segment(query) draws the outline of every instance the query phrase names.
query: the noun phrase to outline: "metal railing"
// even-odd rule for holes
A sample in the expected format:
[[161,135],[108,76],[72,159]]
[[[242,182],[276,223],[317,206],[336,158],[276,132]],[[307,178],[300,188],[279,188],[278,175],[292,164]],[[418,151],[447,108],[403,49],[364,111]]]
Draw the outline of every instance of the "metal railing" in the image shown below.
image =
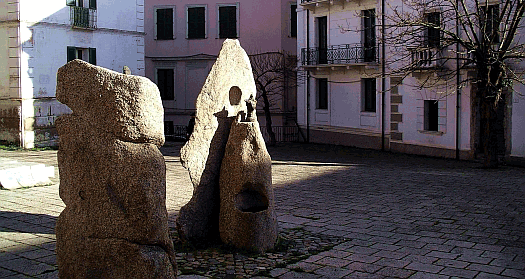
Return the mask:
[[[274,133],[276,138],[276,142],[298,142],[299,140],[299,131],[297,126],[272,126],[272,130]],[[270,137],[267,129],[266,126],[260,126],[260,129],[264,139],[266,143],[270,142]]]
[[[276,138],[276,142],[299,142],[299,128],[296,126],[272,126],[272,130],[275,134]],[[166,140],[177,141],[184,141],[188,140],[187,129],[185,125],[173,125],[173,131],[166,132]],[[270,137],[268,132],[266,126],[260,126],[261,132],[266,143],[270,142]]]
[[96,10],[83,7],[74,6],[70,6],[70,21],[72,26],[81,28],[94,29],[96,28]]
[[414,68],[433,68],[442,66],[441,63],[441,50],[437,48],[431,48],[427,47],[425,48],[420,48],[410,49],[411,57],[411,62]]
[[337,45],[331,46],[325,49],[316,47],[312,48],[303,48],[301,51],[301,59],[302,65],[338,64],[350,64],[372,62],[379,63],[379,50],[378,46],[365,47],[365,46],[358,44],[350,45],[352,44],[344,44],[342,45]]

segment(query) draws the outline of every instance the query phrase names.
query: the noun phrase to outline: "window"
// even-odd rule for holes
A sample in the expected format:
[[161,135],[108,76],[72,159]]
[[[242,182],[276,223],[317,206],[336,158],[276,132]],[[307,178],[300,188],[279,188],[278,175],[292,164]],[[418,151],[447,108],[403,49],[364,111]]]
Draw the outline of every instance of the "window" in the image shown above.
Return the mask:
[[376,79],[374,78],[365,78],[362,83],[363,87],[363,103],[362,110],[365,112],[376,112]]
[[425,100],[424,103],[424,129],[428,131],[438,131],[438,101],[436,100]]
[[80,48],[72,46],[68,46],[67,49],[67,62],[69,62],[75,59],[79,59],[87,62],[91,64],[96,65],[96,49],[94,48]]
[[363,53],[364,57],[364,62],[372,62],[376,60],[376,35],[375,28],[376,30],[375,15],[375,8],[370,10],[363,10],[363,34],[363,45],[364,49]]
[[219,38],[238,38],[238,32],[237,28],[238,20],[238,5],[219,5],[218,9],[219,15]]
[[202,39],[206,38],[206,6],[187,6],[187,39]]
[[70,21],[72,26],[74,27],[92,29],[96,28],[96,13],[97,5],[96,0],[67,0],[66,3],[67,6],[70,6]]
[[156,26],[155,24],[156,32],[156,40],[174,40],[174,8],[172,7],[170,8],[156,8],[155,11]]
[[174,69],[157,69],[157,85],[159,89],[162,101],[163,100],[174,100]]
[[316,108],[319,109],[324,109],[324,110],[328,109],[328,80],[325,78],[319,78],[321,79],[317,79],[317,104]]
[[500,21],[499,16],[499,5],[491,5],[482,7],[481,19],[482,25],[481,27],[482,33],[484,29],[483,39],[491,41],[493,43],[497,43],[500,41],[499,34],[499,27]]
[[[440,30],[430,26],[426,28],[425,41],[425,46],[430,47],[439,47],[440,45],[441,34]],[[426,13],[426,22],[434,26],[439,27],[441,26],[441,18],[440,20],[441,15],[440,12],[434,12],[430,13]]]
[[174,128],[173,121],[164,121],[164,134],[167,136],[174,136],[175,132],[174,133]]
[[296,38],[297,36],[297,5],[296,3],[292,3],[291,5],[290,3],[290,37]]

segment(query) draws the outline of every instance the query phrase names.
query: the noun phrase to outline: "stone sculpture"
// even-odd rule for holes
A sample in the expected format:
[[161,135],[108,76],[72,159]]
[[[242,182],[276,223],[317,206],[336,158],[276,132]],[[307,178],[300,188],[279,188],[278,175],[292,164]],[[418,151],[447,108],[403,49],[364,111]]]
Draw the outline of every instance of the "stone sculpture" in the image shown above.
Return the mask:
[[123,74],[131,75],[132,74],[130,68],[127,66],[123,66]]
[[173,245],[168,232],[167,212],[165,204],[165,161],[158,148],[164,143],[163,124],[163,107],[157,87],[148,78],[122,74],[89,64],[80,60],[73,60],[59,69],[57,75],[57,99],[70,107],[74,113],[59,117],[56,123],[60,138],[60,148],[58,155],[60,178],[60,196],[66,206],[58,218],[56,228],[56,252],[60,278],[176,278],[176,264]]
[[262,252],[273,247],[278,236],[274,197],[272,186],[271,165],[271,158],[267,151],[255,114],[255,101],[252,95],[247,101],[248,115],[244,122],[240,114],[232,125],[220,171],[220,235],[223,242],[235,247]]
[[237,40],[226,39],[217,59],[210,72],[196,101],[196,117],[194,129],[189,140],[181,150],[181,160],[184,167],[188,169],[194,189],[192,198],[180,211],[177,221],[177,228],[181,237],[197,245],[220,241],[219,234],[219,212],[220,206],[219,177],[221,164],[233,120],[240,113],[245,115],[247,110],[246,105],[242,100],[256,94],[256,90],[249,58]]

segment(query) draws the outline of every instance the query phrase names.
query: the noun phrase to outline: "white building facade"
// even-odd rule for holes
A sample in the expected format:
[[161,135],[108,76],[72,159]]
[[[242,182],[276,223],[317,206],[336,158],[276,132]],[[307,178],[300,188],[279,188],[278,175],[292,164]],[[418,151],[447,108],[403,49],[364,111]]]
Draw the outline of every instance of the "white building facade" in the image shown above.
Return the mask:
[[46,1],[30,0],[1,0],[0,5],[0,40],[5,43],[0,45],[0,118],[0,142],[14,144],[27,148],[56,145],[58,137],[54,123],[59,114],[70,113],[69,109],[55,99],[56,81],[56,73],[59,67],[74,59],[81,59],[96,65],[122,72],[123,66],[128,66],[134,75],[145,75],[144,50],[144,0],[131,1],[122,0],[110,1],[82,0]]
[[[299,84],[297,92],[298,122],[311,142],[343,145],[449,158],[474,159],[481,153],[480,119],[472,97],[472,83],[463,83],[458,96],[456,79],[443,79],[428,88],[420,88],[429,78],[438,80],[434,65],[425,63],[427,54],[433,50],[432,45],[412,50],[412,61],[399,61],[394,50],[396,46],[386,40],[384,61],[381,42],[381,1],[369,0],[360,1],[336,0],[298,0],[298,44],[299,64],[307,73],[307,82]],[[498,134],[500,154],[509,161],[523,161],[525,156],[525,99],[523,86],[515,85],[501,107]],[[421,66],[408,74],[396,73],[396,67],[402,63],[414,63]],[[461,70],[460,79],[464,80],[475,74],[475,68]],[[400,1],[388,2],[385,12],[392,14],[391,9]],[[442,49],[441,56],[453,53],[450,49]],[[424,33],[422,40],[431,35]],[[383,60],[385,64],[383,73]]]

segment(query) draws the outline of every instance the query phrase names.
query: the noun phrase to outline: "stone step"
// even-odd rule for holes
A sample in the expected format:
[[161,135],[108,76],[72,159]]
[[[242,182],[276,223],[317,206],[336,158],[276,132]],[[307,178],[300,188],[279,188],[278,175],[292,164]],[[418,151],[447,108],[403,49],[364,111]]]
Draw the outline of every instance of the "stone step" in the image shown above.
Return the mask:
[[15,189],[19,188],[49,185],[53,183],[50,178],[54,177],[54,166],[48,166],[39,163],[25,162],[20,162],[15,160],[4,158],[0,158],[0,187],[4,189]]

